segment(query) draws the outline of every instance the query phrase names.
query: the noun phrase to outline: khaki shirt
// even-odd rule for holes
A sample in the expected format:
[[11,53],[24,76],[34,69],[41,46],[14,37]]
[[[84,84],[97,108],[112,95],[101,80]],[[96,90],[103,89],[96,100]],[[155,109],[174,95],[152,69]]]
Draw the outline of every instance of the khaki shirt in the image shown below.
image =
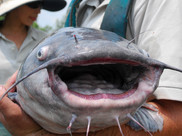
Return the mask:
[[[182,11],[181,9],[182,5],[182,1],[176,0],[134,0],[133,2],[132,9],[129,15],[129,21],[127,31],[127,39],[131,39],[136,38],[135,43],[141,48],[145,50],[149,53],[150,57],[161,61],[165,63],[182,69]],[[80,4],[79,8],[77,10],[77,25],[83,27],[90,27],[99,29],[103,18],[105,13],[105,10],[110,0],[105,0],[101,3],[99,3],[99,0],[83,0]],[[158,87],[154,94],[157,99],[165,99],[182,101],[182,73],[170,70],[164,70]]]
[[43,32],[38,30],[31,27],[30,26],[28,33],[28,34],[26,38],[21,46],[19,50],[17,48],[14,42],[13,42],[8,39],[1,33],[0,34],[0,84],[4,84],[7,80],[14,72],[18,70],[20,66],[23,61],[27,56],[32,49],[45,37],[46,37],[46,34]]

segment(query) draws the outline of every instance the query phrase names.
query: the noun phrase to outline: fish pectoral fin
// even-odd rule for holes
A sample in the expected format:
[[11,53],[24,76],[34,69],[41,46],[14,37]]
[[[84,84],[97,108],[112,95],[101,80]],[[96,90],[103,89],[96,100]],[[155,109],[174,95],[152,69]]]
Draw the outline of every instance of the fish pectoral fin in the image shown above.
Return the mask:
[[[150,132],[154,132],[161,131],[163,128],[163,119],[161,115],[159,115],[158,110],[156,108],[152,108],[155,107],[150,105],[151,104],[146,104],[146,105],[139,108],[134,115],[132,115],[134,119],[140,123],[144,128]],[[137,124],[137,123],[132,120],[131,120],[126,124],[132,127],[130,128],[132,128],[137,131],[142,129],[142,127]]]

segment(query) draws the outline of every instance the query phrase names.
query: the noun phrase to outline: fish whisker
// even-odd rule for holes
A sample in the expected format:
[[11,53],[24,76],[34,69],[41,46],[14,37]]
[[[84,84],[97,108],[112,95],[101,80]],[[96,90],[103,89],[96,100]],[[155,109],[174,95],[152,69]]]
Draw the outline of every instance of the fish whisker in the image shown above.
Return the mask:
[[6,96],[8,92],[21,82],[25,79],[32,75],[33,74],[47,67],[47,65],[43,65],[39,66],[39,67],[35,69],[31,72],[21,78],[17,81],[11,86],[7,89],[5,93],[0,97],[0,101]]
[[121,126],[119,120],[119,116],[116,116],[115,118],[117,122],[121,135],[124,136],[123,132],[121,128]]
[[91,121],[91,117],[89,116],[87,117],[88,121],[88,124],[87,129],[86,136],[88,136],[90,128]]
[[67,132],[71,134],[69,135],[72,136],[71,128],[73,123],[77,117],[75,114],[72,114],[72,118],[71,119],[68,127],[67,128]]
[[5,93],[0,97],[0,101],[6,96],[8,92],[21,82],[25,79],[32,75],[33,74],[39,71],[48,67],[50,66],[48,65],[54,64],[52,65],[56,65],[55,61],[58,59],[54,59],[50,61],[41,65],[30,72],[29,73],[18,80],[11,86],[7,89]]

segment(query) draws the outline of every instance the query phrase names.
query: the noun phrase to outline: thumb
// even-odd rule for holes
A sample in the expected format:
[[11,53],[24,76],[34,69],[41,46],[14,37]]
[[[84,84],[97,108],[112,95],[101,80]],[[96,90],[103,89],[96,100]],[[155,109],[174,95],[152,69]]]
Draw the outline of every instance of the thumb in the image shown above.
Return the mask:
[[[17,74],[17,70],[8,80],[5,85],[0,85],[0,98],[5,94],[7,89],[15,83]],[[14,105],[16,105],[16,109],[17,107],[17,105],[11,101],[8,97],[5,96],[2,100],[1,98],[0,105],[0,112],[2,112],[6,111],[10,107]],[[15,88],[12,90],[15,91]]]
[[[13,75],[9,78],[4,86],[6,90],[9,88],[15,83],[18,72],[17,70]],[[15,91],[15,86],[14,88],[10,91]]]
[[[0,105],[0,112],[3,112],[8,110],[12,110],[12,111],[14,110],[10,107],[15,106],[17,109],[17,105],[19,107],[18,105],[13,102],[7,97],[5,96],[2,100],[1,98]],[[3,95],[6,91],[6,88],[2,85],[0,85],[0,97],[3,96]]]

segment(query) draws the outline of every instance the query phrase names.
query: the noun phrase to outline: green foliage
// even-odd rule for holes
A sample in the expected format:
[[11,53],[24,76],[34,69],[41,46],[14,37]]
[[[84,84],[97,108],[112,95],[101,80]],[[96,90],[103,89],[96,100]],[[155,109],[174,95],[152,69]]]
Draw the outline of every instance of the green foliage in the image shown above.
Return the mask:
[[53,29],[51,26],[47,25],[45,27],[41,28],[42,31],[49,32]]
[[37,29],[42,30],[42,31],[50,33],[64,27],[65,22],[66,18],[67,17],[63,17],[63,19],[57,19],[56,22],[55,27],[50,27],[52,26],[47,25],[43,27],[42,26],[41,28],[37,22],[34,22],[32,26]]
[[[55,29],[57,30],[64,27],[65,21],[67,20],[63,19],[60,19],[62,20],[57,19],[56,22],[56,28]],[[64,18],[66,18],[65,16]]]
[[47,25],[48,26],[42,27],[40,27],[37,22],[34,22],[32,26],[33,27],[37,29],[41,30],[45,32],[50,32],[53,28],[52,27]]
[[[33,27],[37,29],[41,30],[45,32],[50,33],[59,29],[63,27],[64,27],[65,22],[65,18],[63,19],[57,19],[56,21],[55,28],[51,27],[52,26],[47,25],[43,27],[42,27],[36,22],[33,23],[32,26]],[[3,21],[5,18],[5,16],[0,16],[0,21]]]
[[5,16],[0,16],[0,21],[3,21],[5,18]]
[[32,28],[33,27],[37,29],[40,29],[39,24],[38,26],[37,22],[35,22],[32,24]]

